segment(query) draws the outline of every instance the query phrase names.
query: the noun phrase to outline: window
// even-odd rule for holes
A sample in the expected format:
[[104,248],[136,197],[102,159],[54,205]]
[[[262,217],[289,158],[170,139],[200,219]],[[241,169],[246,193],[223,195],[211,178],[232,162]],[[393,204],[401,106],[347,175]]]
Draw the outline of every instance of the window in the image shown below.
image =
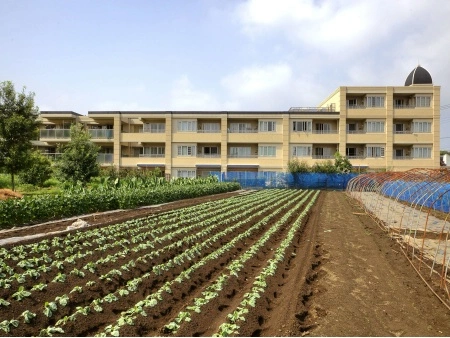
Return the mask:
[[416,96],[415,99],[416,103],[416,107],[430,107],[431,105],[431,97],[429,96]]
[[315,123],[316,133],[323,134],[327,134],[331,133],[331,124],[329,123]]
[[368,107],[384,107],[384,96],[367,96],[366,101],[367,108]]
[[143,132],[158,133],[164,133],[165,131],[165,124],[163,123],[144,123],[143,128]]
[[230,131],[234,133],[244,133],[252,130],[251,124],[249,123],[230,123]]
[[208,157],[215,157],[219,154],[217,146],[207,146],[203,147],[203,155],[204,155]]
[[317,147],[315,148],[314,149],[314,157],[317,158],[331,158],[332,156],[332,150],[331,148]]
[[177,152],[178,156],[195,156],[196,152],[196,146],[178,146],[177,148]]
[[395,149],[395,158],[403,158],[404,156],[404,149]]
[[141,152],[140,156],[143,157],[164,157],[165,153],[165,147],[160,146],[162,147],[152,146],[154,147],[145,147],[141,148]]
[[347,147],[346,150],[346,156],[349,157],[356,157],[357,155],[357,149],[354,147]]
[[366,126],[367,124],[367,128],[366,128],[368,133],[384,133],[384,129],[385,123],[384,121],[367,121]]
[[196,132],[197,130],[197,125],[196,121],[178,121],[178,131],[185,132]]
[[258,156],[263,157],[275,157],[276,155],[276,147],[274,146],[259,146],[258,152]]
[[293,131],[300,132],[311,132],[312,128],[312,122],[310,121],[293,121]]
[[405,129],[405,127],[403,123],[396,123],[394,126],[394,131],[399,134],[404,133]]
[[298,157],[311,157],[311,146],[293,146],[293,156]]
[[402,99],[394,99],[394,108],[402,108],[404,105],[404,100]]
[[191,170],[185,169],[187,170],[177,170],[177,177],[181,178],[195,178],[196,176],[196,172],[195,170]]
[[421,121],[414,121],[413,124],[413,132],[416,133],[431,133],[431,122]]
[[259,121],[259,131],[264,132],[275,132],[276,130],[276,122],[274,121]]
[[357,129],[357,124],[355,123],[349,123],[346,125],[347,133],[356,133]]
[[427,146],[422,146],[424,147],[413,147],[413,157],[416,158],[431,158],[432,153],[431,155],[432,148]]
[[220,132],[220,124],[218,123],[202,123],[202,128],[203,132],[210,133],[215,133]]
[[347,102],[347,107],[349,108],[353,108],[357,107],[357,99],[348,99]]
[[384,147],[378,146],[369,146],[367,147],[366,148],[366,156],[369,157],[373,158],[384,157],[385,149]]
[[251,147],[230,147],[230,157],[249,157],[251,154]]

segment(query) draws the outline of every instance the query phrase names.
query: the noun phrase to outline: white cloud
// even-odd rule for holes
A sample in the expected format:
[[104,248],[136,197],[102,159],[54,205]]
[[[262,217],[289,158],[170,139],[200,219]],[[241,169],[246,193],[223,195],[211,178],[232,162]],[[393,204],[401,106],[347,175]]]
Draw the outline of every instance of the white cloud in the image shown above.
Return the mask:
[[241,22],[243,31],[253,37],[280,33],[293,44],[301,44],[318,49],[327,54],[331,54],[337,57],[359,54],[365,49],[373,47],[387,38],[395,38],[395,30],[403,28],[407,25],[412,25],[425,19],[430,20],[426,9],[435,7],[431,1],[420,0],[414,1],[414,6],[408,1],[399,1],[381,0],[377,1],[365,0],[325,0],[321,1],[309,0],[287,0],[283,1],[259,0],[249,0],[236,7],[236,13]]
[[170,109],[177,110],[209,110],[220,109],[219,105],[216,99],[210,93],[194,88],[194,86],[186,75],[183,75],[174,82],[170,97]]
[[285,87],[291,80],[292,76],[292,71],[289,65],[285,64],[273,64],[275,65],[253,66],[249,67],[227,76],[221,81],[222,84],[233,97],[251,98],[267,94]]

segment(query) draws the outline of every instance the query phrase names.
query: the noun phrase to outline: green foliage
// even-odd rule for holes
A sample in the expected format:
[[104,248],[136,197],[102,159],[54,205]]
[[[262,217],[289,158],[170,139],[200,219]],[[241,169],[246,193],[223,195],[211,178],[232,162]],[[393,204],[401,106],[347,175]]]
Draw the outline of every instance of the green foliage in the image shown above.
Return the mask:
[[114,189],[105,188],[92,190],[80,185],[76,185],[60,193],[53,195],[46,195],[26,196],[21,199],[9,199],[5,201],[0,201],[0,227],[6,228],[18,225],[29,224],[52,219],[57,219],[95,212],[119,209],[128,209],[146,205],[156,204],[232,191],[240,188],[239,183],[210,183],[213,179],[198,179],[189,181],[192,184],[181,185],[184,181],[176,180],[168,184],[147,188],[135,183],[124,184]]
[[0,174],[0,189],[3,188],[10,188],[10,178],[5,174]]
[[310,169],[306,161],[299,161],[298,158],[294,158],[294,159],[289,160],[288,165],[288,171],[293,174],[296,173],[305,173],[310,171]]
[[25,88],[20,92],[16,93],[13,83],[10,81],[0,82],[0,168],[4,169],[6,173],[10,174],[11,180],[11,188],[15,191],[15,184],[14,179],[16,174],[28,168],[29,164],[30,153],[32,148],[32,140],[36,139],[39,123],[37,119],[39,112],[38,108],[34,103],[34,93],[25,94]]
[[350,173],[352,169],[352,166],[349,160],[338,152],[336,152],[334,156],[335,158],[334,164],[331,160],[319,161],[315,162],[313,166],[309,166],[306,161],[300,161],[296,158],[292,159],[288,162],[288,171],[293,174],[310,172],[317,173]]
[[39,186],[41,187],[44,186],[44,182],[50,178],[52,174],[51,162],[48,158],[44,156],[38,151],[32,151],[29,159],[30,163],[28,169],[21,172],[20,177],[23,183]]
[[331,160],[325,160],[327,161],[320,162],[316,162],[311,168],[311,172],[318,173],[335,173],[338,171]]
[[45,187],[58,187],[61,183],[60,181],[53,177],[46,180],[45,180],[42,186]]
[[335,161],[334,165],[336,169],[337,172],[342,173],[350,173],[352,169],[352,166],[350,162],[347,158],[343,156],[338,152],[336,152],[334,156],[335,156]]
[[93,177],[99,175],[100,169],[97,158],[100,147],[92,142],[90,139],[90,134],[80,125],[72,125],[70,131],[71,141],[61,147],[60,151],[62,152],[61,158],[55,163],[58,176],[64,181],[68,181],[74,184],[79,181],[85,184]]

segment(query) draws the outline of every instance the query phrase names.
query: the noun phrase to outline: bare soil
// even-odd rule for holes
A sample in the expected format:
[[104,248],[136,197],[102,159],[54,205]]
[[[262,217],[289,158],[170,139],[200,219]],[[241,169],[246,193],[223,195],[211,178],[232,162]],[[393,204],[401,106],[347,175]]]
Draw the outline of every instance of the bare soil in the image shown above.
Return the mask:
[[[284,264],[270,282],[269,287],[241,327],[239,335],[246,336],[450,336],[450,311],[429,289],[417,274],[399,248],[359,206],[343,192],[323,191],[288,252]],[[129,336],[157,336],[170,335],[162,329],[168,318],[173,317],[181,307],[190,302],[220,271],[219,267],[225,265],[243,250],[260,237],[258,233],[224,257],[204,267],[182,287],[172,290],[173,294],[163,305],[148,311],[147,317],[139,317],[134,325],[120,333]],[[211,305],[178,332],[176,336],[211,336],[217,329],[217,324],[236,303],[241,295],[248,289],[255,275],[277,246],[283,235],[282,229],[259,255],[248,263],[241,279],[231,280],[221,299]],[[150,280],[142,287],[137,295],[128,298],[125,302],[106,304],[103,313],[92,323],[90,316],[78,319],[65,328],[66,335],[92,336],[137,299],[145,297],[150,290],[165,283],[163,277]],[[153,208],[147,208],[82,217],[89,223],[99,227],[138,217],[239,194],[235,192],[170,203]],[[100,294],[106,294],[134,274],[138,275],[149,268],[143,264],[130,273],[108,283],[94,286],[80,295],[70,294],[72,306],[79,306]],[[26,227],[1,232],[0,237],[25,236],[43,232],[48,233],[64,229],[75,220],[66,220],[40,226]],[[43,297],[50,300],[61,291],[55,286],[43,293]],[[14,318],[11,310],[1,312],[0,320]],[[32,309],[33,304],[42,304],[42,299],[24,299]],[[13,336],[30,335],[30,332],[12,331]],[[101,268],[107,271],[115,264],[110,263]],[[52,323],[35,323],[38,328]],[[68,282],[76,284],[76,278],[71,276]],[[218,246],[228,242],[229,238],[224,238]]]

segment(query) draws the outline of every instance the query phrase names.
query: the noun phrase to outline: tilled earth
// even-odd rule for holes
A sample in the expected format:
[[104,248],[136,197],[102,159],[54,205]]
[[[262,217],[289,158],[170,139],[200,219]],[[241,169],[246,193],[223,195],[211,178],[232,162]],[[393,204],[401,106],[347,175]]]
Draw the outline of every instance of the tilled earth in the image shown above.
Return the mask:
[[[265,298],[241,327],[241,335],[248,336],[450,336],[450,310],[436,298],[416,273],[395,243],[343,192],[323,191],[292,248],[295,255],[287,257],[283,267],[265,294]],[[88,222],[97,226],[112,224],[137,217],[234,195],[236,192],[165,204],[154,208],[147,208],[111,213],[105,215],[99,214],[83,218]],[[177,336],[212,335],[215,322],[214,314],[233,304],[232,296],[221,303],[222,308],[203,311],[203,319],[206,324],[201,328],[187,325]],[[66,220],[43,225],[0,232],[0,239],[63,230],[75,220]],[[131,331],[123,333],[131,335],[165,335],[162,331]],[[236,284],[233,289],[239,290],[240,285]]]

